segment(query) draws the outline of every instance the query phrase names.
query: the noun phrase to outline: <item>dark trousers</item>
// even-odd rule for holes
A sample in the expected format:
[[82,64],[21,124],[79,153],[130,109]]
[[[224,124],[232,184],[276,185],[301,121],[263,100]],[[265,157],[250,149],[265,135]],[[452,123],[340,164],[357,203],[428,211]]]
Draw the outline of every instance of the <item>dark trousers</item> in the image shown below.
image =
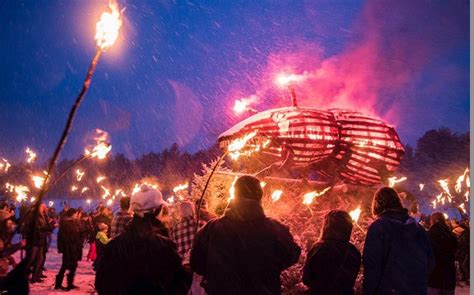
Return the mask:
[[27,251],[27,262],[28,260],[27,269],[31,270],[32,276],[32,280],[39,280],[42,270],[42,268],[44,260],[44,251],[43,246],[32,246],[34,247],[30,247]]
[[56,280],[60,285],[62,283],[65,273],[68,269],[69,272],[67,278],[67,280],[68,286],[72,286],[78,264],[78,261],[72,257],[71,256],[70,258],[68,254],[63,254],[62,259],[62,264],[57,276]]

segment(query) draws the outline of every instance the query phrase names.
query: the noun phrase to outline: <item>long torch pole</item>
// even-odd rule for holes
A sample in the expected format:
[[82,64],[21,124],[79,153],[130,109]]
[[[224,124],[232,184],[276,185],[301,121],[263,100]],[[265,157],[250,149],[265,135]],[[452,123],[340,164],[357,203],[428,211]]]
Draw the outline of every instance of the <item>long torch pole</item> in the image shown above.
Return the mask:
[[84,98],[90,86],[91,80],[99,59],[102,52],[102,48],[98,47],[95,55],[91,62],[84,82],[81,91],[77,97],[71,109],[64,128],[63,132],[59,141],[55,149],[52,157],[49,163],[46,177],[41,189],[38,195],[36,204],[34,208],[32,221],[30,225],[30,232],[33,232],[38,217],[40,204],[41,204],[44,195],[47,191],[47,184],[50,178],[54,171],[55,166],[61,152],[67,140],[69,134],[72,127],[73,121],[78,109]]

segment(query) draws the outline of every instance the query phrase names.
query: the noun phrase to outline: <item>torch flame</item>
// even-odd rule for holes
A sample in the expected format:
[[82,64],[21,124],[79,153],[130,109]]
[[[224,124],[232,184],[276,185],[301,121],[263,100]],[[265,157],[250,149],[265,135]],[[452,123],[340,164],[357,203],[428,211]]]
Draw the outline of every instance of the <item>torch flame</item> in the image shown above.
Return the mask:
[[176,193],[183,190],[187,189],[189,186],[190,185],[186,182],[187,183],[181,184],[173,188],[173,192]]
[[99,176],[96,178],[96,182],[99,183],[106,179],[106,177],[104,176]]
[[389,187],[393,188],[395,185],[396,184],[407,180],[407,177],[403,177],[399,178],[395,177],[392,177],[388,178],[389,183]]
[[357,208],[349,212],[349,214],[352,220],[356,223],[357,223],[359,218],[362,211],[359,205]]
[[109,199],[106,204],[107,206],[111,206],[113,201],[112,199]]
[[115,1],[110,0],[108,5],[111,11],[112,12],[103,12],[99,20],[96,25],[96,33],[95,38],[97,42],[97,46],[103,50],[104,50],[113,45],[118,37],[120,29],[122,24],[121,12],[118,5]]
[[73,185],[71,188],[71,192],[77,191],[78,189],[78,187]]
[[444,218],[447,220],[449,219],[449,217],[447,213],[443,213]]
[[239,177],[235,176],[231,186],[229,190],[229,195],[230,195],[228,200],[230,201],[234,199],[235,197],[235,184],[238,178]]
[[88,203],[90,206],[91,202],[91,199],[87,199],[86,203],[87,201],[87,205]]
[[421,183],[420,182],[419,186],[421,192],[424,188],[425,184]]
[[17,194],[16,199],[17,202],[21,202],[27,199],[27,195],[30,191],[31,190],[27,187],[22,185],[17,185],[19,186],[14,186],[14,190],[16,194]]
[[459,205],[459,209],[461,209],[464,214],[466,213],[465,204],[463,203]]
[[469,169],[467,167],[463,174],[459,176],[456,182],[455,189],[455,190],[457,193],[461,193],[462,189],[462,185],[464,181],[465,180],[468,173],[469,173]]
[[106,199],[107,197],[111,195],[110,190],[107,188],[101,185],[101,187],[104,191],[104,194],[102,195],[102,199]]
[[33,179],[34,185],[35,187],[39,189],[43,186],[45,179],[44,177],[38,176],[31,176],[32,181]]
[[260,185],[262,189],[268,184],[264,181],[261,181],[260,184]]
[[305,73],[299,75],[297,74],[293,74],[281,73],[276,77],[275,82],[281,87],[289,86],[288,85],[288,84],[297,82],[301,82],[308,78],[306,72],[303,72]]
[[452,196],[449,189],[448,184],[448,179],[443,179],[445,180],[439,180],[438,182],[440,186],[447,195],[451,198]]
[[276,190],[272,193],[271,197],[273,202],[274,202],[278,201],[281,197],[283,193],[283,191],[281,190]]
[[312,204],[313,200],[317,197],[324,195],[331,187],[328,187],[326,188],[320,192],[313,191],[305,194],[304,194],[303,198],[304,196],[303,204],[308,205]]
[[108,153],[111,151],[112,147],[108,141],[108,133],[102,130],[98,129],[96,129],[96,135],[94,138],[95,142],[96,140],[96,145],[90,151],[87,147],[85,150],[85,155],[92,158],[105,159]]
[[83,187],[81,191],[81,195],[82,194],[90,189],[88,188],[90,187]]
[[28,147],[27,147],[25,151],[25,152],[27,155],[27,163],[31,163],[30,164],[34,162],[37,157],[37,154],[32,150]]
[[79,183],[82,179],[85,173],[86,172],[79,170],[81,169],[77,169],[76,172],[76,178],[78,182],[79,180]]
[[35,197],[31,197],[30,200],[31,203],[35,202],[36,198]]
[[9,169],[11,166],[11,165],[8,161],[7,159],[3,158],[2,158],[0,162],[0,172],[7,173]]

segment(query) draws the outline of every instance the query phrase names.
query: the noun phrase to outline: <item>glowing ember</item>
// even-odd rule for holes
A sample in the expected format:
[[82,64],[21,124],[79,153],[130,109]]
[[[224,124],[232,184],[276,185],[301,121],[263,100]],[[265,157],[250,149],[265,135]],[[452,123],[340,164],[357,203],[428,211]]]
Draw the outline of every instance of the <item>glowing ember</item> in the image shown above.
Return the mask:
[[273,202],[274,202],[278,201],[281,197],[283,193],[283,191],[281,190],[276,190],[272,193],[271,197]]
[[37,156],[37,154],[32,150],[28,147],[27,147],[25,151],[25,152],[27,155],[27,163],[32,163],[36,160]]
[[448,220],[449,218],[448,214],[444,213],[443,214],[445,219]]
[[469,170],[467,167],[466,169],[462,175],[458,177],[458,178],[455,185],[455,190],[457,193],[461,193],[462,189],[462,185],[466,178],[467,175],[468,177]]
[[48,207],[53,207],[54,206],[54,202],[53,201],[49,201],[48,205],[50,206]]
[[33,179],[34,185],[35,187],[39,189],[43,186],[45,179],[44,177],[40,176],[31,176],[32,181]]
[[90,189],[88,188],[90,187],[83,187],[81,191],[81,195],[82,194]]
[[179,185],[173,188],[173,192],[176,193],[183,190],[187,189],[189,186],[189,185],[186,181],[186,183]]
[[74,192],[78,190],[78,187],[73,185],[71,188],[71,192]]
[[280,73],[276,78],[275,81],[280,87],[284,87],[289,85],[291,83],[301,82],[308,78],[307,75],[306,71],[305,73],[301,75],[293,74]]
[[448,179],[443,179],[445,180],[439,180],[438,182],[440,186],[447,195],[451,198],[452,196],[449,189],[448,184]]
[[99,21],[96,25],[96,33],[95,38],[97,42],[97,46],[104,50],[113,45],[118,37],[119,31],[121,27],[122,23],[121,12],[119,9],[118,4],[114,1],[110,0],[108,5],[111,11],[102,13]]
[[424,188],[425,184],[421,183],[420,182],[419,187],[419,188],[421,192]]
[[31,197],[30,200],[31,203],[35,202],[36,198],[35,197]]
[[109,199],[106,204],[107,206],[111,206],[113,202],[113,200],[111,199]]
[[104,176],[100,176],[96,178],[96,182],[99,183],[100,183],[107,178]]
[[357,223],[359,218],[362,211],[359,205],[357,208],[349,212],[349,216],[350,215],[352,220]]
[[261,181],[260,184],[260,185],[262,189],[268,184],[264,181]]
[[248,141],[254,137],[257,133],[257,131],[254,131],[250,133],[241,138],[236,139],[229,144],[228,149],[230,157],[234,160],[237,160],[241,154],[240,151],[243,147],[244,148]]
[[308,205],[312,204],[315,198],[323,195],[329,190],[330,190],[331,187],[328,187],[326,188],[320,192],[313,191],[305,194],[304,194],[303,198],[304,196],[303,204]]
[[466,213],[465,204],[464,203],[460,205],[459,204],[459,209],[464,213]]
[[389,183],[388,186],[392,188],[398,183],[402,182],[407,180],[407,177],[403,177],[399,178],[395,177],[392,177],[388,178]]
[[0,172],[3,173],[7,173],[9,169],[11,166],[11,164],[4,158],[3,157],[0,161]]
[[85,155],[92,158],[105,159],[108,153],[111,151],[112,147],[108,142],[108,133],[102,130],[98,129],[96,129],[96,135],[94,138],[95,142],[96,140],[96,144],[90,151],[87,147],[85,150]]
[[79,183],[82,179],[85,173],[85,172],[79,169],[77,169],[76,172],[76,178],[78,182],[79,180]]

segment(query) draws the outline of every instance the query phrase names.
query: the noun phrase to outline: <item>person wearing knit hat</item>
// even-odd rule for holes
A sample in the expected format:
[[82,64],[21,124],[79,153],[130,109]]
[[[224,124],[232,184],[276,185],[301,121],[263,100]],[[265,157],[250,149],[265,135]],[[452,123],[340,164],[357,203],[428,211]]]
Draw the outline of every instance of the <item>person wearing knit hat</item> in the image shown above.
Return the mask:
[[372,204],[372,212],[376,219],[368,228],[363,252],[364,280],[363,285],[364,293],[368,295],[383,294],[427,294],[428,278],[434,263],[432,247],[425,230],[416,220],[408,215],[408,210],[403,208],[396,190],[388,187],[384,187],[377,190],[374,196]]
[[284,270],[297,262],[300,255],[301,249],[295,242],[287,227],[277,221],[265,216],[261,203],[263,193],[258,179],[250,175],[240,176],[234,184],[235,192],[235,198],[223,217],[211,220],[196,235],[191,252],[190,263],[192,270],[196,273],[203,276],[207,286],[206,291],[208,295],[221,294],[281,294],[280,274]]
[[192,280],[192,274],[185,271],[182,265],[180,257],[177,252],[175,243],[169,239],[167,230],[159,218],[163,206],[167,204],[164,200],[160,191],[149,186],[143,184],[138,192],[131,196],[130,209],[134,214],[130,222],[123,233],[111,240],[104,249],[101,260],[97,267],[95,286],[98,294],[179,294],[187,294]]

